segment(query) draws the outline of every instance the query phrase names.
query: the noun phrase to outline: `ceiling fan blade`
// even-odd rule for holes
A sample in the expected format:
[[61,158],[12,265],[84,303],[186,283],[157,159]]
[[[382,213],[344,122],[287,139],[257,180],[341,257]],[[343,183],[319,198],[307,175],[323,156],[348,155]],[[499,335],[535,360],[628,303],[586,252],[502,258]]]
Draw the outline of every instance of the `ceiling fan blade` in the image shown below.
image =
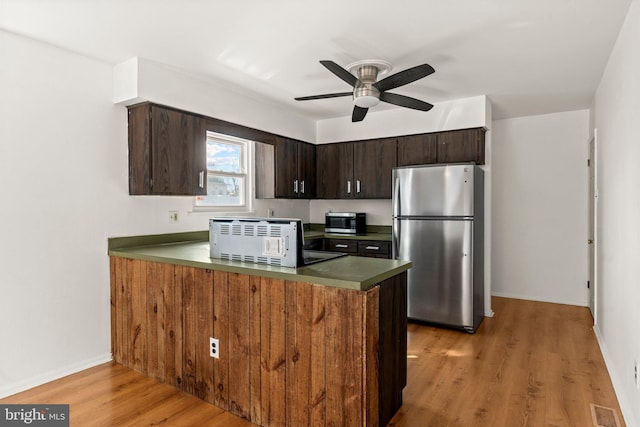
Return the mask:
[[413,98],[402,95],[392,93],[382,92],[380,95],[380,99],[381,101],[408,108],[424,111],[428,111],[433,108],[433,105],[429,103]]
[[329,60],[321,60],[320,63],[324,66],[330,71],[338,77],[353,87],[355,86],[358,80],[354,75],[334,62]]
[[435,71],[429,64],[422,64],[397,73],[387,77],[373,84],[380,92],[396,88],[407,84],[427,76],[435,72]]
[[335,93],[319,95],[309,96],[299,97],[293,98],[298,101],[310,100],[319,99],[330,98],[346,96],[352,96],[354,92],[343,92],[339,93]]
[[352,115],[352,122],[357,122],[362,121],[365,117],[368,111],[368,108],[362,108],[355,105],[354,106],[354,107]]

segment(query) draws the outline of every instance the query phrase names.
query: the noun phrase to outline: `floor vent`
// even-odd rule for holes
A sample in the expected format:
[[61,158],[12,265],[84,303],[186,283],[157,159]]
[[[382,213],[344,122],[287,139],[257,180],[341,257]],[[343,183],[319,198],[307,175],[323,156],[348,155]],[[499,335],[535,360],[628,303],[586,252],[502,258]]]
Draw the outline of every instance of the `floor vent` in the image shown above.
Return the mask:
[[596,405],[592,403],[591,406],[591,411],[593,422],[593,427],[621,427],[619,420],[617,412],[615,409]]

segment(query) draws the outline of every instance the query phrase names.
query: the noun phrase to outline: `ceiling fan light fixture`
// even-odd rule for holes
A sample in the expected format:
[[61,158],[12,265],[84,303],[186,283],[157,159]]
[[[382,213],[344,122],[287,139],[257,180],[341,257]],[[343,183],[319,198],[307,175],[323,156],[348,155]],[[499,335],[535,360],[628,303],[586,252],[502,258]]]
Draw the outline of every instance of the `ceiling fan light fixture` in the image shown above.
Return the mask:
[[370,95],[361,95],[354,99],[354,104],[359,107],[364,108],[370,108],[376,106],[380,101],[378,97]]

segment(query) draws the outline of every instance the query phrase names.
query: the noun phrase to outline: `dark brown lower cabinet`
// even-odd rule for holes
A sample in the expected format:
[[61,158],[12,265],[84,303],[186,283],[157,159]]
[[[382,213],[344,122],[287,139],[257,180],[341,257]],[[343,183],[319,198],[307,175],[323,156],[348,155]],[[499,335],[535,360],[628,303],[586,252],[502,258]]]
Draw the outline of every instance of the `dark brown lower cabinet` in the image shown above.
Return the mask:
[[358,240],[358,256],[364,256],[380,258],[391,258],[390,242],[382,241]]
[[335,252],[343,252],[351,255],[381,258],[391,258],[390,242],[386,241],[364,240],[326,238],[324,244],[325,250]]
[[[406,384],[407,353],[406,314],[406,272],[385,280],[365,292],[291,281],[117,257],[110,257],[112,354],[116,362],[164,382],[259,425],[266,426],[385,426],[402,404],[402,389]],[[209,356],[209,337],[219,339],[219,359]]]

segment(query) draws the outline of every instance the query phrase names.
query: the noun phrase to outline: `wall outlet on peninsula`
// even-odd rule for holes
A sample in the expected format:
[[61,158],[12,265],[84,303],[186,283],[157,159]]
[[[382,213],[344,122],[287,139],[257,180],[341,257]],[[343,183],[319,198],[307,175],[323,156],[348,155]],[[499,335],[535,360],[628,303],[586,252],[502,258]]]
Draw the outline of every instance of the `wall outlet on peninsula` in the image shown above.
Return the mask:
[[210,357],[216,358],[219,359],[219,340],[215,338],[211,337],[210,340],[209,347],[210,345]]

